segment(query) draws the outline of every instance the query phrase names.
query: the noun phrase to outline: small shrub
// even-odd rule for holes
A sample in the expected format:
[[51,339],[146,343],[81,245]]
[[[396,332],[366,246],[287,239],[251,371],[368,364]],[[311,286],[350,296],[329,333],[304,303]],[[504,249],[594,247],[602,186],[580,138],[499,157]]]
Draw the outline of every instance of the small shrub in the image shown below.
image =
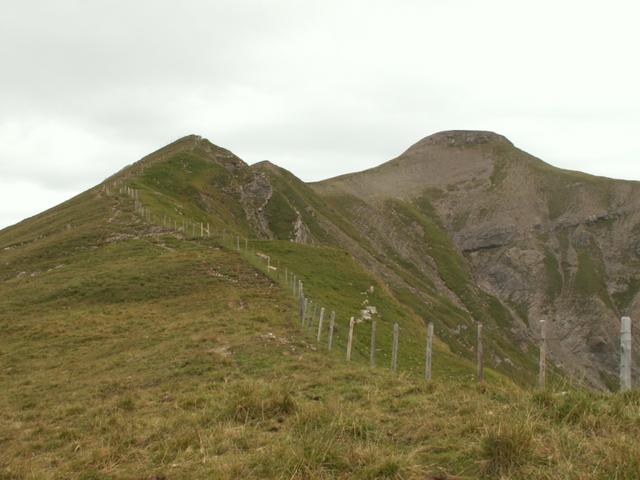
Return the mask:
[[555,410],[557,402],[552,393],[547,390],[542,391],[536,391],[532,396],[532,402],[541,409],[546,412],[552,412]]
[[135,409],[135,405],[134,401],[131,397],[127,396],[127,397],[121,399],[117,404],[118,408],[122,410],[130,412],[134,410]]
[[297,413],[293,427],[293,431],[302,437],[318,432],[328,433],[334,438],[342,440],[353,440],[370,441],[375,435],[375,428],[370,422],[360,416],[351,412],[348,414],[341,412],[340,406],[334,405],[323,405],[319,406],[308,406],[302,409]]
[[615,395],[615,398],[621,400],[623,404],[627,406],[640,407],[640,390],[627,390],[629,391],[622,392]]
[[506,426],[500,425],[497,429],[486,434],[482,441],[481,448],[481,455],[484,461],[484,473],[490,475],[505,475],[522,466],[531,460],[532,456],[532,435],[530,427],[524,423],[516,426]]
[[294,412],[296,408],[295,402],[289,392],[280,387],[270,385],[263,382],[256,382],[254,383],[240,383],[230,387],[232,390],[227,400],[227,406],[224,416],[239,421],[262,421],[288,415]]
[[597,413],[597,406],[594,398],[585,392],[571,392],[561,397],[561,398],[556,408],[556,419],[569,423],[576,424],[585,419],[588,415]]
[[558,422],[573,424],[578,424],[594,418],[600,416],[601,406],[601,399],[597,396],[591,393],[583,391],[571,391],[556,395],[547,391],[534,393],[532,397],[532,401],[542,412],[544,416]]

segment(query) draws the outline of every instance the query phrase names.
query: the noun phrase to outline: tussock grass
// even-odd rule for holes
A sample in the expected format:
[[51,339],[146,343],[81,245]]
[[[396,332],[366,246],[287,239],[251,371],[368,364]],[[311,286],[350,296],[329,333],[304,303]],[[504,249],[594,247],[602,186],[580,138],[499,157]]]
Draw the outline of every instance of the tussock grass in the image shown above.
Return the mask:
[[508,475],[514,471],[527,464],[532,460],[533,434],[533,429],[531,424],[525,421],[521,423],[514,422],[508,424],[500,423],[496,428],[492,429],[483,437],[481,445],[481,455],[484,461],[483,468],[483,473],[490,476],[500,475],[499,476]]
[[275,387],[262,381],[236,382],[227,388],[227,394],[224,417],[242,422],[261,421],[277,419],[281,421],[284,416],[292,414],[296,410],[296,405],[290,393],[281,386]]

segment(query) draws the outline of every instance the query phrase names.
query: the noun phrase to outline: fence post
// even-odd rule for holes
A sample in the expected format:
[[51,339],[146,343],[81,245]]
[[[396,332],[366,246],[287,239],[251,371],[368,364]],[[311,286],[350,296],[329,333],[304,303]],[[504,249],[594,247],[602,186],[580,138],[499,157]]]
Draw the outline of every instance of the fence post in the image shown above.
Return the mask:
[[308,321],[307,323],[308,317],[308,312],[310,312],[313,304],[313,300],[309,299],[309,300],[308,304],[305,304],[305,322],[304,320],[303,325],[304,327],[308,326]]
[[398,353],[399,331],[399,326],[397,322],[393,325],[393,332],[392,355],[392,362],[391,367],[393,371],[397,371],[397,357]]
[[631,332],[631,321],[630,317],[622,317],[621,322],[621,345],[620,368],[620,391],[626,391],[631,389],[631,339],[632,341]]
[[477,353],[477,382],[482,383],[484,379],[483,374],[483,347],[482,338],[483,324],[480,322],[478,322],[477,327],[477,347],[476,345]]
[[201,237],[204,237],[204,226],[203,222],[200,222]]
[[347,348],[347,352],[346,357],[347,361],[351,361],[351,353],[352,347],[353,333],[355,321],[353,316],[352,318],[351,316],[349,326],[349,331]]
[[314,303],[314,308],[312,313],[310,321],[309,326],[311,329],[313,327],[317,310],[318,306],[317,302],[315,305]]
[[371,323],[371,328],[370,351],[370,367],[375,369],[376,363],[375,355],[376,353],[376,321],[374,318]]
[[335,311],[332,311],[331,317],[330,320],[329,332],[328,343],[328,351],[332,350],[333,335],[334,331],[335,319]]
[[301,318],[301,322],[303,327],[305,326],[307,313],[308,305],[308,301],[309,299],[301,295],[300,299],[302,307]]
[[544,319],[540,321],[541,327],[540,349],[539,366],[539,373],[538,384],[540,390],[544,390],[546,381],[546,323]]
[[297,295],[296,284],[297,286],[297,279],[296,275],[293,275],[292,288],[294,297],[298,296]]
[[325,309],[323,306],[320,311],[319,324],[318,323],[317,338],[317,342],[320,342],[323,324]]
[[434,327],[432,322],[429,322],[427,329],[426,359],[425,360],[425,380],[430,381],[432,377],[432,343]]

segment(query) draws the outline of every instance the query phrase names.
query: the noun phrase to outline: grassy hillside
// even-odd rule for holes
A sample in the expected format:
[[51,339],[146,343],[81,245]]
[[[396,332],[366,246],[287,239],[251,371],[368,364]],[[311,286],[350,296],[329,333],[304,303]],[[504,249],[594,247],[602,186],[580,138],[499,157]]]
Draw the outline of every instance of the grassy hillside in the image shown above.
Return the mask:
[[[413,292],[392,289],[374,272],[337,245],[314,246],[250,238],[237,249],[235,235],[247,234],[251,228],[238,208],[237,194],[244,170],[225,163],[229,153],[187,152],[168,149],[120,174],[116,179],[136,188],[153,221],[146,221],[131,197],[116,188],[91,190],[47,212],[0,232],[0,479],[172,479],[213,478],[352,479],[568,478],[635,479],[640,473],[640,451],[633,439],[640,435],[640,398],[636,392],[605,396],[565,386],[534,394],[499,372],[487,369],[485,385],[475,383],[473,364],[436,337],[432,382],[423,381],[425,319],[433,315]],[[316,342],[317,327],[303,329],[285,271],[303,280],[307,297],[327,310],[321,341]],[[352,362],[345,361],[347,325],[367,305],[377,307],[377,369],[368,368],[370,321],[356,324]],[[461,259],[447,257],[447,243],[433,229],[431,245],[451,264],[437,265],[463,298],[467,273]],[[211,224],[211,235],[202,237],[175,229],[165,218]],[[400,324],[399,369],[395,374],[389,370],[392,323]],[[333,351],[327,349],[329,311],[337,312]],[[317,210],[340,217],[330,204],[315,203]],[[425,227],[436,228],[422,212],[411,212]],[[420,273],[398,268],[416,286]],[[447,320],[447,305],[432,305]],[[275,268],[265,271],[265,254]],[[301,205],[309,193],[299,189]],[[322,230],[320,220],[312,229]]]
[[[485,326],[485,347],[488,363],[523,384],[535,384],[538,356],[538,349],[528,338],[514,334],[512,328],[515,321],[510,312],[498,299],[484,292],[476,286],[468,262],[454,244],[426,196],[419,197],[410,202],[393,199],[386,200],[375,210],[360,199],[348,194],[322,196],[288,172],[270,164],[257,166],[267,173],[274,188],[273,201],[269,203],[267,213],[278,238],[288,238],[294,210],[298,211],[316,242],[345,249],[373,271],[397,277],[397,281],[383,283],[389,295],[405,307],[405,313],[418,321],[409,326],[410,338],[422,339],[425,321],[434,322],[438,336],[453,352],[470,360],[475,357],[476,322],[481,321]],[[377,216],[382,216],[390,232],[380,235]],[[434,265],[433,271],[425,271],[424,264],[430,262]],[[441,284],[441,289],[436,288],[435,279]],[[458,300],[457,304],[451,300],[452,295]]]
[[[372,371],[365,364],[367,341],[358,333],[353,363],[344,362],[344,319],[359,310],[360,293],[374,284],[370,301],[381,311],[380,345],[383,352],[390,341],[384,326],[396,319],[406,332],[417,320],[389,296],[376,280],[338,249],[299,246],[282,241],[253,243],[257,249],[280,259],[279,268],[297,269],[305,281],[308,294],[340,313],[335,351],[328,353],[300,328],[292,294],[252,265],[253,261],[212,239],[183,239],[140,223],[126,208],[126,199],[90,192],[49,213],[49,228],[42,217],[0,233],[2,272],[0,311],[2,369],[0,373],[0,478],[73,478],[96,479],[137,478],[495,478],[501,474],[517,478],[636,478],[638,449],[625,439],[637,435],[640,402],[635,394],[606,397],[576,392],[565,395],[529,394],[494,373],[483,388],[471,382],[471,366],[436,344],[434,381],[427,384],[419,377],[420,338],[401,340],[401,372],[396,375],[382,366]],[[25,231],[39,232],[20,241]]]

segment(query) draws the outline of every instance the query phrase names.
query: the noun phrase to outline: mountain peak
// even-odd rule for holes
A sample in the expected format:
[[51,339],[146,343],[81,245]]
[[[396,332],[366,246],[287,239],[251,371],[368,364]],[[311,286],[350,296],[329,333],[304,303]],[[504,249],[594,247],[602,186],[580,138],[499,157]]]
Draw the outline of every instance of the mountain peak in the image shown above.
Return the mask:
[[496,133],[488,131],[464,130],[451,130],[438,132],[424,138],[410,148],[422,147],[427,145],[450,146],[456,147],[496,143],[513,146],[512,142],[505,137]]

